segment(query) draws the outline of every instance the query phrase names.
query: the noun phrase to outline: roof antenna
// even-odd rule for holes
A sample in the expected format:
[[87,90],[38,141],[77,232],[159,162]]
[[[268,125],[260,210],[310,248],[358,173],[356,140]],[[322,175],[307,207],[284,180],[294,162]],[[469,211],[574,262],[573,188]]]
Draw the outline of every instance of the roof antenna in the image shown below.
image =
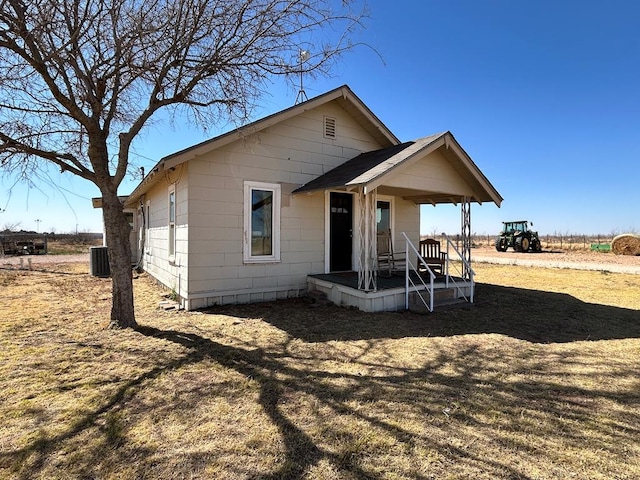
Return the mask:
[[297,95],[295,102],[296,105],[304,101],[309,100],[303,87],[303,62],[307,61],[310,57],[310,52],[307,50],[302,50],[299,52],[300,72],[300,89]]

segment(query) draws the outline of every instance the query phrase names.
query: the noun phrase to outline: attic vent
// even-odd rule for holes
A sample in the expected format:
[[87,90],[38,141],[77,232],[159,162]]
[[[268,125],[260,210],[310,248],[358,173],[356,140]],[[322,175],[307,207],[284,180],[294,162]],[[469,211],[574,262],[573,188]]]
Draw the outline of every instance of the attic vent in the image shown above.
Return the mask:
[[336,138],[336,119],[331,117],[324,117],[324,136],[328,138]]

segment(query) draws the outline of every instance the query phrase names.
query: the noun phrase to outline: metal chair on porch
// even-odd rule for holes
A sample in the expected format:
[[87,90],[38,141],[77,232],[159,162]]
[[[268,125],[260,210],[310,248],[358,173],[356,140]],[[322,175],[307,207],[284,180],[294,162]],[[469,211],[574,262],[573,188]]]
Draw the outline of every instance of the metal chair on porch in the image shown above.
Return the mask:
[[395,272],[404,271],[406,266],[406,256],[405,252],[394,252],[391,232],[388,230],[378,232],[377,237],[377,266],[379,275],[390,276]]
[[[441,251],[441,246],[440,241],[433,239],[425,239],[420,241],[419,248],[419,252],[422,259],[431,270],[435,273],[444,274],[444,269],[447,258],[447,254]],[[418,265],[424,272],[424,266],[422,262],[418,261]]]

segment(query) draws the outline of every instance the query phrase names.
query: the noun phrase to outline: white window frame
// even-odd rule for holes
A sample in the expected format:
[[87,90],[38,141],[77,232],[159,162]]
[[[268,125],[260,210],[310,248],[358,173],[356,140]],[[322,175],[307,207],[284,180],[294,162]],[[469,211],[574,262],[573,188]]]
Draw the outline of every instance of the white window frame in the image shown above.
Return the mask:
[[[243,259],[244,263],[276,263],[281,261],[280,236],[281,192],[281,185],[277,184],[252,181],[244,181],[244,221],[243,244]],[[252,255],[251,249],[252,229],[252,192],[255,190],[271,191],[273,193],[272,238],[273,243],[271,255]]]
[[331,273],[330,266],[330,257],[331,235],[330,229],[331,221],[331,193],[351,193],[353,198],[353,208],[352,227],[353,231],[352,238],[352,266],[359,254],[360,236],[359,227],[362,207],[359,200],[358,196],[352,193],[339,190],[325,190],[325,197],[324,219],[325,227],[325,248],[324,257],[325,273]]
[[[177,198],[175,184],[171,184],[168,189],[167,204],[168,212],[167,210],[168,240],[168,257],[170,261],[174,261],[176,252],[176,228],[177,206]],[[173,219],[172,216],[172,195],[173,197]]]
[[[389,203],[390,215],[390,231],[392,238],[394,238],[395,232],[395,199],[393,196],[379,195],[377,197],[377,202],[382,201],[380,202],[385,202]],[[377,209],[377,203],[376,206]]]

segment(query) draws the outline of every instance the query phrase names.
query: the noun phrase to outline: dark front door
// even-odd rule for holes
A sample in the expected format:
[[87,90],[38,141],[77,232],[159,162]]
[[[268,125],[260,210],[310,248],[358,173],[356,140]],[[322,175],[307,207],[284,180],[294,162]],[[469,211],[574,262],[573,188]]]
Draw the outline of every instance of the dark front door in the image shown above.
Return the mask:
[[352,243],[353,221],[353,198],[351,194],[339,193],[330,193],[330,271],[346,271],[352,269]]

